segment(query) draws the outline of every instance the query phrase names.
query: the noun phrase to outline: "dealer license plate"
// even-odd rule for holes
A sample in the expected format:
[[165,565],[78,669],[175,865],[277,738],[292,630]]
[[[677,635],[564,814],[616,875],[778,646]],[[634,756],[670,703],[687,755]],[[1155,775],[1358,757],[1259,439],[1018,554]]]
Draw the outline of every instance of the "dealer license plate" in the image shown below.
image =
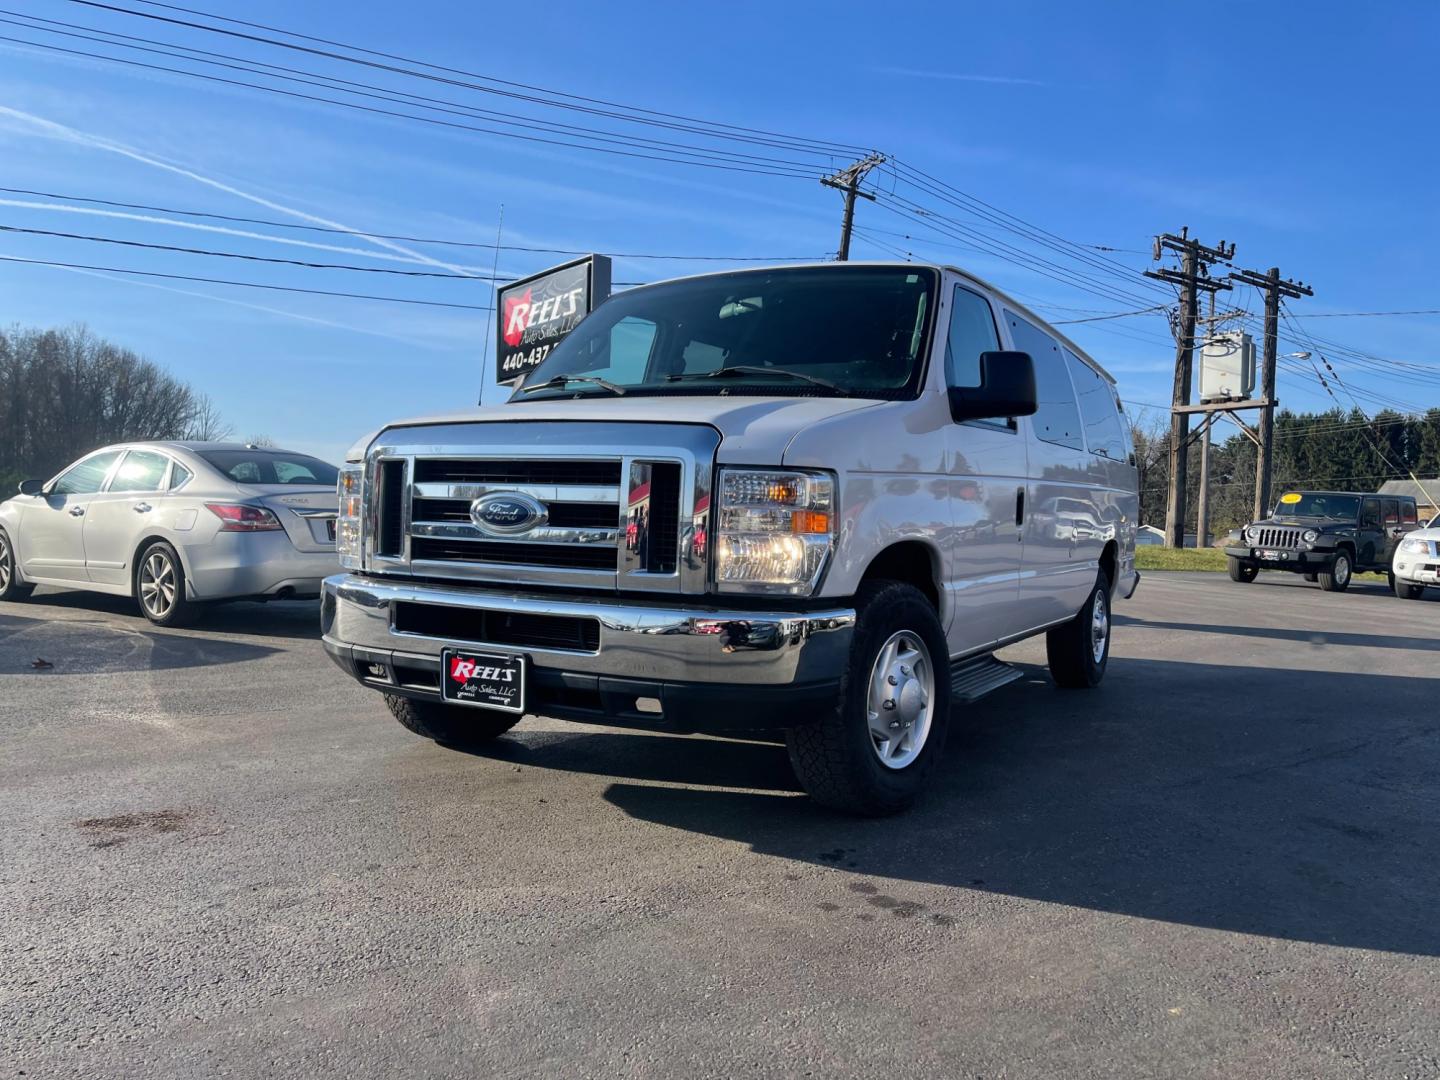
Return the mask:
[[446,649],[442,651],[441,696],[447,702],[514,713],[523,713],[526,705],[526,665],[524,656],[473,652],[457,649]]

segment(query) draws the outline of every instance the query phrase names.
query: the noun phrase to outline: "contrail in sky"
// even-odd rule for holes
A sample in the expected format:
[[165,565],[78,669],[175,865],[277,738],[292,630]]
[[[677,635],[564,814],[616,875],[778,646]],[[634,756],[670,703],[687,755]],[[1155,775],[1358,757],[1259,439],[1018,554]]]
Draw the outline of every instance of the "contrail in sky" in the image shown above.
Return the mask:
[[291,208],[180,166],[152,157],[122,144],[8,106],[0,105],[0,116],[7,116],[28,123],[55,137],[117,154],[147,165],[173,173],[255,204],[311,223],[342,230],[366,241],[410,257],[417,261],[467,276],[476,276],[470,270],[435,259],[384,238],[376,237],[344,224]]

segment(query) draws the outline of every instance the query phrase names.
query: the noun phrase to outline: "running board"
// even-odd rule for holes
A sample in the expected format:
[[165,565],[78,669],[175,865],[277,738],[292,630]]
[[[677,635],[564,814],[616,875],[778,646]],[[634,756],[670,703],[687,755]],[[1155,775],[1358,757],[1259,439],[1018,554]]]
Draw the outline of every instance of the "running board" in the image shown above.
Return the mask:
[[972,703],[1022,677],[1023,671],[988,654],[951,663],[951,704]]

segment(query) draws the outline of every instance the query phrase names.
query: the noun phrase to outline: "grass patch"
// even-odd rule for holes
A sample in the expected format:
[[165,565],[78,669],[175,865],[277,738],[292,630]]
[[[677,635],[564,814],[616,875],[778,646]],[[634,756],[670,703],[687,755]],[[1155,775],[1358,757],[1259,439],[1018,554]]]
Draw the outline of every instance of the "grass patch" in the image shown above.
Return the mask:
[[[1177,549],[1145,544],[1135,548],[1135,565],[1139,571],[1189,571],[1222,572],[1227,571],[1227,557],[1222,549]],[[1386,575],[1373,573],[1361,573],[1353,575],[1355,581],[1386,583]]]

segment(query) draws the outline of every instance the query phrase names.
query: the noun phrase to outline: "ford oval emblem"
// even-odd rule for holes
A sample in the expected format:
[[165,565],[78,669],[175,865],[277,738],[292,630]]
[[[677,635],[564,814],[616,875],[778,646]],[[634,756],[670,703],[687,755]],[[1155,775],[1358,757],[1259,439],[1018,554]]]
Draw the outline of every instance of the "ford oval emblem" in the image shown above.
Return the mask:
[[469,513],[472,523],[483,533],[495,536],[511,536],[529,531],[545,524],[548,519],[548,506],[523,492],[492,492],[472,501]]

